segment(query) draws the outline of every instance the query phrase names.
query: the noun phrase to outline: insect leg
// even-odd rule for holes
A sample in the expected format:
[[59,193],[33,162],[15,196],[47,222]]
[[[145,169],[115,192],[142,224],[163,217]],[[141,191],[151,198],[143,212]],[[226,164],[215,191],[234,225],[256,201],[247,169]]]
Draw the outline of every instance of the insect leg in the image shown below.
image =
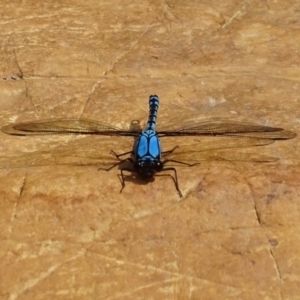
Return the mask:
[[165,168],[161,171],[167,171],[169,170],[174,171],[175,177],[176,178],[172,177],[173,178],[176,189],[178,192],[180,197],[182,197],[182,194],[179,188],[178,180],[177,176],[177,172],[175,168],[173,167],[168,167],[170,168]]
[[132,152],[134,151],[129,151],[121,154],[117,154],[114,150],[111,150],[110,153],[111,154],[117,158],[118,159],[120,158],[118,157],[125,155],[134,153]]
[[122,187],[120,191],[120,193],[121,193],[125,186],[124,174],[123,171],[127,171],[130,172],[134,171],[131,169],[125,168],[120,170],[121,172],[120,171],[121,175],[121,181]]
[[189,166],[193,166],[198,164],[200,163],[197,163],[191,164],[180,161],[174,160],[172,160],[167,159],[161,163],[164,165],[169,162],[173,162]]
[[103,170],[108,171],[117,166],[126,161],[128,161],[132,163],[133,163],[133,160],[130,158],[126,158],[126,159],[118,161],[117,163],[107,168],[98,168],[98,170]]
[[163,155],[172,153],[176,148],[179,148],[178,144],[177,146],[176,146],[172,149],[167,151],[163,151],[162,153]]

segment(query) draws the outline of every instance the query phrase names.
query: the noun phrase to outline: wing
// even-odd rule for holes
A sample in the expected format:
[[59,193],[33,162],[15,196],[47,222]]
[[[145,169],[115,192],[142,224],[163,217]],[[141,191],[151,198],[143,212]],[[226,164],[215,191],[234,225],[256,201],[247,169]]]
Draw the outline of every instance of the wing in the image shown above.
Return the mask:
[[25,152],[17,152],[13,155],[9,156],[0,156],[0,169],[9,168],[23,168],[43,166],[64,165],[82,166],[95,165],[102,168],[107,168],[119,161],[109,152],[113,149],[118,154],[130,151],[133,146],[133,141],[128,140],[128,138],[122,137],[115,139],[108,137],[101,137],[100,139],[95,136],[86,136],[84,138],[73,140],[63,145],[59,145],[52,149],[47,149],[47,147],[43,147],[43,149],[37,151],[24,153]]
[[135,124],[136,120],[131,122],[131,128],[128,130],[124,130],[106,123],[99,122],[91,120],[83,119],[53,119],[51,120],[41,120],[21,123],[13,124],[9,124],[1,128],[2,132],[13,135],[34,135],[57,134],[91,134],[112,136],[116,135],[123,136],[136,136],[142,131],[136,128]]
[[35,151],[37,152],[26,153],[22,153],[18,155],[9,156],[5,156],[1,155],[0,158],[0,169],[4,169],[9,168],[9,169],[14,168],[33,167],[54,165],[55,163],[50,151]]
[[[109,137],[102,137],[99,139],[93,136],[82,139],[77,140],[62,146],[57,147],[52,153],[52,157],[54,158],[55,164],[62,165],[60,164],[75,165],[96,165],[99,167],[106,168],[114,164],[119,161],[114,155],[110,154],[111,149],[118,154],[129,152],[133,149],[134,140],[131,141],[124,137],[120,137],[117,139],[113,139]],[[126,156],[120,158],[123,159],[130,157],[130,153]]]
[[54,152],[48,151],[37,151],[29,153],[24,153],[20,155],[10,156],[0,156],[0,169],[26,168],[45,166],[62,165],[83,166],[95,165],[98,167],[107,168],[115,164],[118,160],[107,152],[107,153],[99,155],[98,156],[94,153],[90,153],[88,152],[83,155],[83,153],[72,153],[71,148],[67,151],[59,151]]
[[[163,159],[172,160],[189,163],[198,163],[202,161],[217,160],[259,162],[270,162],[278,160],[278,158],[265,155],[260,151],[257,153],[251,153],[248,148],[256,146],[262,146],[274,143],[274,140],[270,139],[266,139],[233,137],[203,137],[201,142],[194,144],[184,144],[180,143],[174,151],[170,153],[163,154]],[[171,145],[176,145],[173,141],[170,145],[166,144],[165,149],[172,149]],[[239,150],[231,151],[232,148],[243,148]]]
[[297,135],[295,133],[279,128],[265,126],[249,123],[233,121],[214,118],[214,119],[203,121],[198,121],[187,123],[183,126],[179,127],[174,126],[166,127],[166,129],[159,130],[159,136],[163,137],[164,136],[231,136],[264,139],[278,140],[281,139],[290,139],[295,137]]

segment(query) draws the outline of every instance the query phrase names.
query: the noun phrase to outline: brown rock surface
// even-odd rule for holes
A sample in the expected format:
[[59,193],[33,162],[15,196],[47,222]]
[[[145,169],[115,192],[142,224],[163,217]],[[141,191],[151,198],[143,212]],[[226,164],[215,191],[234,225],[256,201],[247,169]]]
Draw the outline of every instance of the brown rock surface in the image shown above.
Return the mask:
[[[108,159],[110,148],[120,152],[130,150],[132,140],[106,137],[51,136],[15,137],[0,133],[0,240],[0,299],[189,299],[300,300],[300,199],[299,138],[254,148],[250,152],[279,157],[278,161],[271,163],[202,160],[200,167],[177,167],[183,198],[179,197],[169,176],[158,176],[146,185],[138,179],[128,178],[125,189],[120,193],[119,171],[99,172],[96,164],[103,155]],[[300,3],[296,0],[268,1],[173,1],[101,1],[15,1],[1,0],[1,31],[0,124],[50,118],[81,117],[103,121],[126,128],[132,119],[147,120],[149,94],[157,94],[161,97],[158,125],[175,117],[180,125],[188,115],[197,114],[244,120],[299,132],[300,91]],[[164,150],[181,143],[179,139],[163,142]],[[58,147],[63,150],[56,162],[52,153]]]

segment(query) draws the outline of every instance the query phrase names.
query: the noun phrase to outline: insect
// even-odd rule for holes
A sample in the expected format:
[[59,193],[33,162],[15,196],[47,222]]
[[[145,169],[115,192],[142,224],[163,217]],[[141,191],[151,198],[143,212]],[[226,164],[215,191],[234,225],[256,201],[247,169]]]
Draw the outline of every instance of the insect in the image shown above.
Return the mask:
[[[234,142],[239,147],[266,145],[278,140],[290,139],[296,136],[295,133],[282,129],[242,122],[236,122],[225,120],[214,119],[206,121],[194,121],[178,127],[172,123],[171,129],[166,129],[156,130],[156,123],[159,104],[159,99],[157,95],[151,95],[149,98],[149,115],[147,124],[145,130],[125,130],[105,123],[84,119],[70,119],[42,120],[6,125],[0,129],[5,133],[15,135],[73,134],[92,134],[108,136],[132,136],[136,138],[133,150],[119,154],[112,150],[111,153],[115,158],[116,162],[104,170],[108,171],[117,166],[125,162],[129,162],[129,167],[120,168],[122,189],[125,188],[124,171],[134,172],[144,178],[149,179],[159,172],[170,171],[174,173],[173,178],[177,192],[182,196],[179,186],[176,168],[167,165],[171,163],[185,165],[189,167],[196,165],[199,162],[189,163],[180,159],[176,159],[176,150],[181,147],[177,145],[171,149],[166,151],[162,151],[161,138],[167,137],[184,136],[205,136],[228,137],[227,148],[234,147]],[[197,161],[197,151],[190,150],[185,156]],[[185,157],[179,153],[177,157],[181,158]],[[131,156],[123,159],[120,158],[126,155]],[[237,142],[241,137],[243,142]],[[268,161],[268,159],[260,159],[263,161]]]

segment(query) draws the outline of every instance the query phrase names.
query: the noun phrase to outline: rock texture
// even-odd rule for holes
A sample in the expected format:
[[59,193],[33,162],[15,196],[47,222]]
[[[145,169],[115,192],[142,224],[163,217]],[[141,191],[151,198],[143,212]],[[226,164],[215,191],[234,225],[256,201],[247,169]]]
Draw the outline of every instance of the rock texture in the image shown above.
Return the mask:
[[[134,177],[128,177],[122,194],[117,169],[108,172],[98,171],[99,158],[104,157],[109,161],[109,150],[128,151],[132,145],[132,139],[70,136],[45,136],[17,137],[0,133],[0,299],[12,300],[59,299],[233,299],[298,300],[300,296],[300,195],[299,138],[254,148],[248,151],[281,158],[273,163],[240,162],[223,159],[212,161],[203,156],[201,164],[192,168],[177,167],[183,198],[179,197],[170,176],[157,176],[153,182],[146,183]],[[148,96],[155,93],[161,97],[158,124],[176,118],[179,125],[190,115],[216,116],[249,121],[299,132],[300,91],[300,4],[297,0],[268,1],[220,1],[113,1],[15,1],[1,0],[1,31],[0,124],[50,118],[81,117],[103,121],[126,128],[136,118],[144,125],[148,115]],[[183,141],[170,139],[163,144],[165,150]],[[240,149],[229,149],[228,154],[244,151]],[[200,138],[192,143],[205,143]],[[57,158],[52,154],[61,149]]]

